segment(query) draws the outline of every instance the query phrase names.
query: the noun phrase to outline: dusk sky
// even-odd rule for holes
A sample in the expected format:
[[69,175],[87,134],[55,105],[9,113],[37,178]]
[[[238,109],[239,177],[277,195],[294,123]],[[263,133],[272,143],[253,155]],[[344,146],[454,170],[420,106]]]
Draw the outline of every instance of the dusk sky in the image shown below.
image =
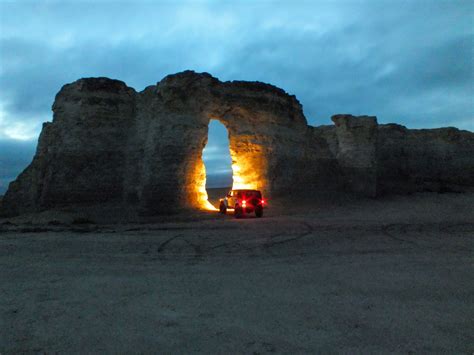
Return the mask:
[[[0,195],[7,186],[32,160],[42,122],[52,120],[51,106],[55,95],[63,85],[83,77],[104,76],[122,80],[138,91],[161,80],[166,75],[188,69],[210,73],[221,80],[256,80],[271,83],[296,96],[302,104],[306,118],[311,125],[331,124],[330,116],[337,113],[377,115],[379,123],[397,122],[411,128],[427,128],[451,126],[474,131],[474,68],[473,64],[474,1],[191,1],[10,1],[0,0]],[[222,172],[228,171],[225,130],[212,126],[207,163],[212,179],[217,183]]]

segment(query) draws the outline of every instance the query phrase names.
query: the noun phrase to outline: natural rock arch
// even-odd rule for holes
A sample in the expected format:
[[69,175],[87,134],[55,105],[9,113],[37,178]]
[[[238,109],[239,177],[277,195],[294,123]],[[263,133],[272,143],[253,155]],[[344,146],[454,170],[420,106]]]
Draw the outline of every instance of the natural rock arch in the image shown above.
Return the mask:
[[[285,178],[279,170],[284,162],[301,160],[305,141],[306,121],[302,113],[301,106],[294,96],[289,96],[282,90],[266,84],[240,82],[222,83],[208,74],[196,74],[192,72],[186,72],[166,77],[158,85],[147,88],[139,96],[137,107],[137,127],[135,136],[130,141],[138,144],[128,152],[138,157],[143,147],[147,147],[143,159],[145,165],[144,172],[140,177],[143,184],[137,185],[143,189],[137,191],[135,185],[126,195],[140,201],[144,210],[154,212],[163,211],[174,198],[163,191],[163,186],[168,186],[165,190],[176,196],[176,191],[180,192],[179,197],[188,206],[198,208],[203,206],[207,200],[205,189],[205,173],[202,158],[202,151],[207,142],[207,132],[210,119],[216,119],[225,125],[229,133],[229,145],[233,166],[233,173],[236,187],[258,188],[267,193],[278,193],[278,183]],[[154,166],[161,168],[147,175],[147,170]],[[140,171],[133,164],[126,171]],[[147,142],[154,142],[150,148]]]
[[460,191],[471,189],[474,183],[474,133],[451,128],[428,130],[410,130],[398,125],[378,125],[376,118],[367,116],[336,115],[331,118],[336,125],[315,127],[308,126],[299,101],[279,88],[259,82],[222,82],[208,74],[188,71],[166,77],[158,83],[138,93],[121,81],[104,78],[85,78],[64,86],[55,97],[53,122],[44,124],[33,161],[10,186],[3,200],[2,214],[9,215],[38,211],[64,206],[100,204],[106,206],[132,206],[144,214],[168,213],[187,208],[203,208],[207,202],[204,183],[205,176],[202,152],[207,140],[209,119],[217,119],[227,127],[236,186],[257,188],[274,197],[301,193],[306,195],[334,192],[349,192],[372,197],[380,193],[405,193],[415,191],[453,189]]
[[255,82],[221,82],[210,75],[188,71],[166,77],[156,85],[137,93],[120,81],[103,78],[86,78],[64,86],[57,95],[53,107],[53,122],[44,124],[35,157],[32,163],[10,187],[5,199],[5,205],[14,213],[40,210],[70,204],[123,203],[135,205],[144,213],[164,213],[186,208],[201,208],[207,201],[204,182],[205,178],[202,151],[207,141],[207,132],[210,119],[216,119],[225,125],[229,133],[230,148],[236,185],[261,189],[266,193],[278,193],[280,188],[288,186],[294,171],[289,165],[300,162],[303,157],[307,126],[300,104],[294,97],[271,85]]

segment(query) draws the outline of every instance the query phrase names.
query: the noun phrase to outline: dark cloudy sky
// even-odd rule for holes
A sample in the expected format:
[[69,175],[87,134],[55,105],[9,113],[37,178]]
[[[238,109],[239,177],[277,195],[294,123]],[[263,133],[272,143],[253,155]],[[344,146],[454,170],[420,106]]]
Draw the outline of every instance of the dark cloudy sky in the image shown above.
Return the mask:
[[[62,85],[82,77],[103,76],[120,79],[139,91],[168,74],[188,69],[209,72],[222,80],[257,80],[272,83],[297,96],[303,105],[306,117],[311,125],[330,124],[330,116],[335,113],[369,114],[377,116],[381,123],[398,122],[411,128],[452,126],[474,131],[473,64],[474,1],[347,1],[153,1],[16,1],[0,0],[0,193],[31,160],[42,122],[51,120],[51,106],[55,95]],[[208,165],[213,175],[220,173],[226,132],[212,127]]]

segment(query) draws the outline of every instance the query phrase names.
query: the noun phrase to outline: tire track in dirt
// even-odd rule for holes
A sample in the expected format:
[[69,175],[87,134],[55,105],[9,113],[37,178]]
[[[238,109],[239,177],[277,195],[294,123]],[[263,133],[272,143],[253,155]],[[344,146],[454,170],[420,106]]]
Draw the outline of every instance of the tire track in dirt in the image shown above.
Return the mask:
[[[304,230],[296,235],[283,232],[268,236],[263,236],[253,240],[252,244],[247,243],[252,240],[247,237],[241,237],[237,240],[233,240],[215,245],[209,245],[197,244],[189,241],[188,236],[181,235],[177,235],[170,238],[161,243],[158,249],[160,255],[165,256],[188,256],[186,257],[203,256],[236,255],[249,255],[249,253],[262,249],[267,251],[277,246],[295,242],[313,233],[315,228],[307,222],[297,222]],[[190,253],[183,250],[187,246],[191,247],[194,252]],[[180,245],[176,243],[178,239],[183,240],[184,244]],[[261,240],[270,238],[270,240],[262,243]]]
[[285,236],[285,233],[279,233],[270,237],[270,242],[264,244],[263,247],[266,248],[271,248],[277,245],[293,242],[305,237],[308,236],[314,232],[315,228],[312,226],[307,222],[304,221],[299,223],[306,227],[306,230],[302,233],[296,236],[289,238],[273,241],[276,239],[281,236]]
[[167,240],[161,243],[157,250],[158,253],[164,252],[163,251],[167,245],[175,239],[182,236],[183,235],[177,235],[167,239]]
[[[446,244],[456,238],[470,238],[474,241],[474,224],[470,223],[455,223],[419,224],[399,223],[397,224],[389,224],[381,227],[382,233],[387,237],[397,242],[409,244],[419,249],[439,250],[455,252],[472,252],[472,249],[463,245],[452,245]],[[451,236],[447,240],[443,234]],[[460,232],[466,235],[453,235]]]

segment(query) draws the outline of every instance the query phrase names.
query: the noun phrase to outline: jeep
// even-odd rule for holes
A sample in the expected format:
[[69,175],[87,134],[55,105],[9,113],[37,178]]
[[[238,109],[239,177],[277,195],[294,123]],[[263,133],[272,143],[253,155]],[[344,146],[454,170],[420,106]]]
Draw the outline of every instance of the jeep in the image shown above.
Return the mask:
[[247,213],[251,213],[255,212],[256,217],[263,217],[263,209],[266,202],[265,202],[260,191],[256,190],[238,189],[238,190],[230,190],[226,197],[220,200],[219,207],[219,212],[223,214],[227,214],[227,209],[234,209],[234,216],[237,218],[241,218]]

